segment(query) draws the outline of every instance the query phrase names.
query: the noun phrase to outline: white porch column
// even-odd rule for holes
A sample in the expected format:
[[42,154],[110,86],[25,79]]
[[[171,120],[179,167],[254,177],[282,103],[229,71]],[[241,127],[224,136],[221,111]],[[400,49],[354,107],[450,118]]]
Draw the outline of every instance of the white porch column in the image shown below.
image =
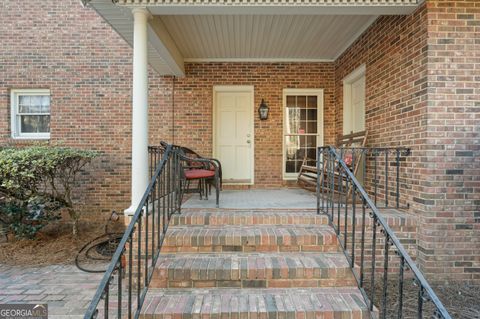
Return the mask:
[[148,72],[147,49],[147,25],[150,14],[145,8],[136,8],[132,10],[134,18],[133,69],[132,111],[132,155],[131,178],[131,206],[125,210],[125,214],[133,214],[137,207],[148,185],[148,87]]

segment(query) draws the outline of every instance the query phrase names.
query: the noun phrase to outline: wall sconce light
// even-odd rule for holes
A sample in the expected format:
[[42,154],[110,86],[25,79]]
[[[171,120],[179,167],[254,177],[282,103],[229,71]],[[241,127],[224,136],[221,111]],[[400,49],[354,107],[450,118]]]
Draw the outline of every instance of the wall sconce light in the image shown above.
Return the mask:
[[269,108],[266,104],[263,98],[258,109],[258,113],[259,113],[260,120],[267,120],[268,118]]

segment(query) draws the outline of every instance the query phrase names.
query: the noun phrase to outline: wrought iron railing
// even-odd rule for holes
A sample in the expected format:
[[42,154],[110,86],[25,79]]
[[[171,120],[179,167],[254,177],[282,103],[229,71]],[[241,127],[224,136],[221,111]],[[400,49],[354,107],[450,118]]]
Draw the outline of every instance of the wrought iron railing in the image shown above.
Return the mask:
[[[439,318],[450,319],[451,317],[397,237],[382,216],[374,201],[369,196],[352,171],[352,166],[345,162],[345,151],[331,147],[319,147],[317,155],[317,212],[326,214],[338,237],[339,242],[352,270],[358,285],[371,312],[379,311],[380,318]],[[388,277],[397,276],[392,281]],[[377,276],[381,276],[381,280],[377,281]]]
[[[165,149],[163,146],[158,145],[150,145],[149,147],[148,145],[149,165],[149,173],[150,179],[152,178],[156,171],[156,169],[158,165],[161,161],[162,160]],[[172,149],[173,151],[174,147],[172,144]]]
[[400,148],[370,147],[343,147],[338,149],[340,157],[346,162],[356,177],[361,183],[374,202],[377,207],[388,208],[408,208],[409,204],[404,195],[408,189],[409,182],[408,177],[405,173],[408,168],[407,160],[411,152],[409,148],[399,147]]
[[153,270],[160,253],[171,216],[179,209],[179,167],[178,154],[170,145],[163,150],[156,149],[156,161],[152,163],[155,168],[151,180],[123,236],[107,270],[83,318],[88,319],[99,317],[110,318],[138,318],[153,274]]

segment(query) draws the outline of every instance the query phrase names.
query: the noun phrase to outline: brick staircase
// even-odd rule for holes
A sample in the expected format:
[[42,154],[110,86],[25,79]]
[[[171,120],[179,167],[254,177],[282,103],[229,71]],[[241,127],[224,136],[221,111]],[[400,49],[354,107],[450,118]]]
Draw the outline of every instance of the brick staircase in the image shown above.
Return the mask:
[[339,249],[335,233],[328,225],[327,218],[309,210],[300,212],[275,210],[252,211],[211,209],[213,210],[187,210],[172,219],[142,312],[142,318],[197,319],[249,319],[313,319],[332,318],[351,319],[370,318],[370,314],[357,287],[346,259]]

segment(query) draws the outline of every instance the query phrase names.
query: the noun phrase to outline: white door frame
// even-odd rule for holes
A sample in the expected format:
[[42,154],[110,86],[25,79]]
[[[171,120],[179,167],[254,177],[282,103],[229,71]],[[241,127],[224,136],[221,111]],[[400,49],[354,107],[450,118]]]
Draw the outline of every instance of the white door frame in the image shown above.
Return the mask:
[[[251,178],[250,182],[246,183],[232,183],[232,185],[254,185],[255,174],[255,126],[254,124],[255,118],[254,95],[254,86],[228,85],[217,85],[213,87],[213,119],[212,131],[213,143],[213,157],[217,157],[216,150],[216,137],[217,129],[216,125],[217,107],[216,103],[217,99],[217,93],[224,92],[236,92],[249,93],[251,96],[251,103],[252,109],[250,113],[251,115],[250,121],[251,125],[251,166]],[[229,183],[224,183],[224,185],[229,185]]]
[[282,132],[282,176],[283,180],[294,180],[298,178],[298,174],[297,173],[289,175],[286,175],[286,148],[285,144],[286,126],[286,95],[316,95],[317,97],[317,147],[324,146],[324,89],[306,88],[308,89],[283,89],[282,106],[282,123],[283,127]]
[[[366,65],[362,64],[343,79],[343,117],[342,126],[343,134],[349,134],[351,130],[346,130],[345,125],[346,119],[351,120],[351,106],[352,84],[362,77],[366,75]],[[365,102],[366,104],[366,99]]]

